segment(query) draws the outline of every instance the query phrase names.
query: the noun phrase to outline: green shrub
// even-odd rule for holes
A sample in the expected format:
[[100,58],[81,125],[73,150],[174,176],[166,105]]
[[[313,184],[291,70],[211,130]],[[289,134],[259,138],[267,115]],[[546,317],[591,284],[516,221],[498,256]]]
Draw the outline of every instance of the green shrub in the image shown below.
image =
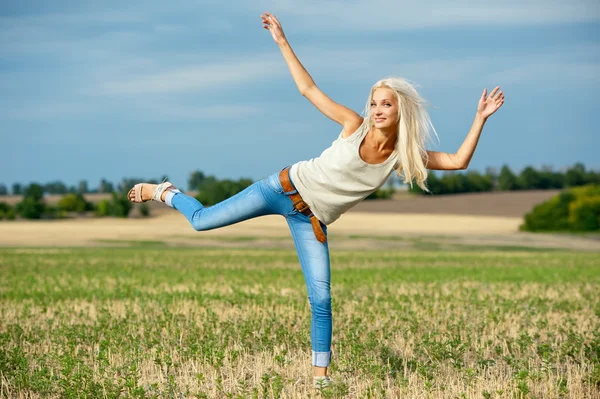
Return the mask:
[[237,181],[231,180],[222,180],[220,181],[207,179],[202,185],[196,199],[206,206],[210,206],[218,203],[242,191],[253,183],[250,179],[241,179]]
[[4,214],[5,213],[9,210],[13,208],[8,204],[4,202],[0,202],[0,212],[1,210]]
[[110,205],[111,211],[111,215],[116,217],[127,218],[130,210],[133,206],[132,202],[129,199],[125,193],[116,194],[118,193],[112,193],[112,197]]
[[16,212],[14,208],[12,208],[7,211],[6,211],[4,216],[6,220],[15,220],[16,218]]
[[526,231],[600,231],[600,186],[596,185],[576,187],[563,192],[547,201],[535,206],[531,212],[525,215],[524,224],[519,228]]
[[26,219],[41,219],[44,213],[45,209],[45,204],[43,200],[40,200],[33,197],[26,197],[16,205],[16,209],[20,216]]
[[594,196],[592,197],[586,197],[580,198],[573,202],[569,206],[569,223],[574,231],[593,231],[600,230],[600,196]]
[[58,202],[57,207],[59,211],[83,213],[89,210],[93,210],[93,205],[85,200],[85,199],[81,193],[69,193],[62,197]]
[[31,183],[24,191],[24,197],[22,201],[16,204],[15,209],[18,214],[25,219],[40,219],[43,217],[46,210],[46,205],[43,196],[43,187],[36,183]]
[[150,209],[148,205],[148,203],[141,203],[139,207],[140,214],[144,217],[148,217],[150,214]]
[[110,216],[111,214],[111,208],[110,201],[107,199],[102,199],[96,206],[95,211],[95,215],[101,217]]
[[390,199],[395,191],[392,189],[378,189],[365,198],[365,200],[380,199]]
[[6,219],[9,220],[9,212],[14,212],[13,208],[8,204],[3,202],[0,202],[0,220]]
[[110,200],[106,199],[101,200],[96,206],[94,210],[94,214],[99,217],[104,217],[109,216],[125,218],[128,217],[129,212],[133,206],[126,194],[113,192]]

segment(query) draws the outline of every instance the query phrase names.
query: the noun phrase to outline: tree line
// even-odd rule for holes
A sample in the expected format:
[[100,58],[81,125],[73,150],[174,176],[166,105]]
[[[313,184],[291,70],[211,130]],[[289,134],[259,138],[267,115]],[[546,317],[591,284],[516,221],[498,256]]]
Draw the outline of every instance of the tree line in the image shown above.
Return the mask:
[[[494,168],[488,168],[484,174],[476,171],[462,172],[444,172],[440,174],[430,171],[426,182],[431,193],[439,195],[478,192],[526,190],[549,189],[561,189],[592,184],[600,184],[600,173],[592,170],[587,170],[583,164],[578,163],[562,172],[555,171],[550,168],[544,168],[538,170],[530,166],[526,167],[517,175],[505,164],[498,174]],[[425,193],[419,187],[414,184],[408,191],[419,194]]]
[[[430,171],[427,183],[432,194],[450,194],[476,192],[545,189],[560,189],[591,184],[600,184],[600,172],[586,169],[583,164],[578,163],[562,172],[555,171],[550,168],[543,168],[538,170],[530,166],[523,169],[519,174],[515,174],[507,165],[503,165],[499,173],[493,168],[489,168],[483,173],[475,171],[463,172],[438,172]],[[201,193],[201,198],[208,204],[213,204],[238,192],[253,183],[252,179],[244,178],[237,180],[224,179],[220,180],[213,176],[207,176],[202,171],[196,170],[191,173],[188,180],[188,190]],[[43,194],[66,195],[64,194],[120,193],[125,192],[138,182],[157,183],[165,179],[162,177],[158,179],[123,178],[120,183],[116,184],[102,178],[97,187],[91,189],[87,180],[82,180],[76,185],[69,186],[58,180],[49,182],[45,184],[33,183],[41,189]],[[14,182],[10,191],[5,184],[0,183],[0,196],[15,195],[24,195],[29,186]],[[393,184],[373,194],[370,198],[388,198],[393,190]],[[425,193],[415,184],[408,190],[420,194]]]
[[[0,219],[14,219],[18,217],[30,219],[69,217],[74,214],[91,214],[99,216],[127,217],[134,206],[126,197],[127,191],[137,183],[142,181],[153,183],[163,182],[164,176],[158,179],[124,178],[116,185],[102,178],[97,188],[91,190],[84,179],[76,186],[69,187],[60,181],[53,181],[45,184],[33,183],[26,186],[13,184],[12,195],[22,195],[22,200],[13,207],[0,200]],[[591,184],[600,184],[600,172],[587,170],[583,164],[579,163],[563,172],[554,171],[549,168],[537,170],[532,167],[526,167],[517,175],[506,165],[502,167],[500,173],[496,173],[494,169],[488,168],[485,173],[471,171],[466,173],[448,172],[438,175],[434,172],[429,173],[428,186],[433,194],[450,194],[476,192],[540,189],[560,189]],[[195,197],[206,206],[213,205],[234,195],[252,184],[252,180],[245,177],[238,180],[220,179],[197,170],[188,175],[188,190],[196,193]],[[379,199],[390,198],[394,192],[393,179],[388,186],[377,191],[366,199]],[[96,203],[89,202],[84,195],[91,193],[104,193],[110,195]],[[55,206],[46,204],[45,194],[63,195]],[[150,212],[146,203],[138,206],[141,216],[148,216]],[[7,195],[8,191],[6,185],[0,184],[0,196]],[[424,192],[414,184],[408,191],[419,194]]]
[[[158,179],[124,178],[119,184],[114,185],[103,178],[97,189],[90,190],[86,181],[81,181],[77,187],[73,186],[69,187],[59,181],[54,181],[46,184],[32,183],[26,186],[18,184],[13,185],[13,195],[21,195],[22,199],[14,207],[0,200],[0,219],[14,220],[18,217],[25,219],[54,219],[86,214],[98,217],[108,216],[117,217],[128,217],[134,206],[127,197],[127,193],[131,187],[140,182],[157,183],[166,179],[162,177]],[[188,182],[188,190],[196,192],[196,198],[206,206],[213,205],[241,191],[253,183],[251,179],[232,180],[228,179],[220,180],[213,176],[209,176],[200,171],[195,171],[190,174]],[[104,198],[95,203],[88,201],[84,195],[93,193],[101,193],[108,194],[108,198]],[[47,204],[45,194],[63,195],[55,205]],[[149,216],[150,210],[146,203],[137,205],[141,216]],[[0,196],[6,196],[8,192],[5,185],[0,185]]]

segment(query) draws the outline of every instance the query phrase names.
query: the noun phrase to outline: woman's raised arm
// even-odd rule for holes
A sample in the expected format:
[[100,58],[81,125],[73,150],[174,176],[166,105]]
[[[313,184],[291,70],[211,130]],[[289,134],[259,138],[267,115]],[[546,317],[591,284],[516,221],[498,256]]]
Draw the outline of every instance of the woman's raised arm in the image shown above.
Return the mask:
[[300,93],[310,101],[318,110],[331,119],[343,126],[345,130],[351,130],[350,133],[362,122],[362,118],[354,111],[334,101],[326,95],[318,88],[310,75],[301,63],[295,54],[286,38],[280,23],[275,16],[267,12],[261,15],[264,29],[269,30],[275,42],[279,47]]
[[485,88],[479,101],[475,118],[471,128],[464,141],[457,152],[453,154],[443,152],[427,151],[426,168],[434,170],[456,170],[467,169],[476,148],[484,126],[488,118],[498,110],[504,104],[504,94],[497,85],[487,97],[487,89]]

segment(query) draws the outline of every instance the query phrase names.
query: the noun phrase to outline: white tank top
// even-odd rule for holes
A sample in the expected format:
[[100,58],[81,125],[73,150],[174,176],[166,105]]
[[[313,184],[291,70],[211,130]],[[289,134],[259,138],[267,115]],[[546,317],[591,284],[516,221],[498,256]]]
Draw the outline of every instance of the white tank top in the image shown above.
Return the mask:
[[393,152],[386,161],[378,164],[368,164],[360,157],[359,148],[369,129],[368,124],[364,122],[351,136],[344,138],[340,135],[319,157],[293,164],[290,170],[291,179],[302,198],[310,207],[312,212],[323,224],[327,225],[335,221],[345,212],[382,186],[397,167],[397,150]]

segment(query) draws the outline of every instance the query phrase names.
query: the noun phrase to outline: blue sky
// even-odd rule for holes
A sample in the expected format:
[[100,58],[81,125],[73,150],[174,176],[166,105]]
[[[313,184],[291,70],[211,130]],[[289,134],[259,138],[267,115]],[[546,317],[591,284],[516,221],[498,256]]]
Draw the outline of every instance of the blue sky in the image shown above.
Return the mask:
[[278,49],[259,21],[261,12],[270,11],[280,19],[290,43],[318,85],[335,100],[361,112],[373,82],[388,75],[402,76],[418,84],[420,92],[431,103],[430,113],[441,142],[429,149],[454,153],[469,129],[482,88],[500,85],[506,94],[506,104],[487,124],[470,167],[477,170],[509,164],[516,172],[525,166],[563,168],[578,162],[600,170],[597,91],[600,87],[600,4],[597,0],[435,1],[201,1],[21,1],[9,0],[0,3],[0,131],[3,155],[0,159],[0,183],[62,180],[71,185],[84,178],[95,188],[102,177],[117,183],[123,177],[157,178],[167,174],[175,184],[185,185],[190,171],[197,170],[223,178],[261,178],[293,162],[317,156],[338,136],[340,128],[319,113],[298,93]]

